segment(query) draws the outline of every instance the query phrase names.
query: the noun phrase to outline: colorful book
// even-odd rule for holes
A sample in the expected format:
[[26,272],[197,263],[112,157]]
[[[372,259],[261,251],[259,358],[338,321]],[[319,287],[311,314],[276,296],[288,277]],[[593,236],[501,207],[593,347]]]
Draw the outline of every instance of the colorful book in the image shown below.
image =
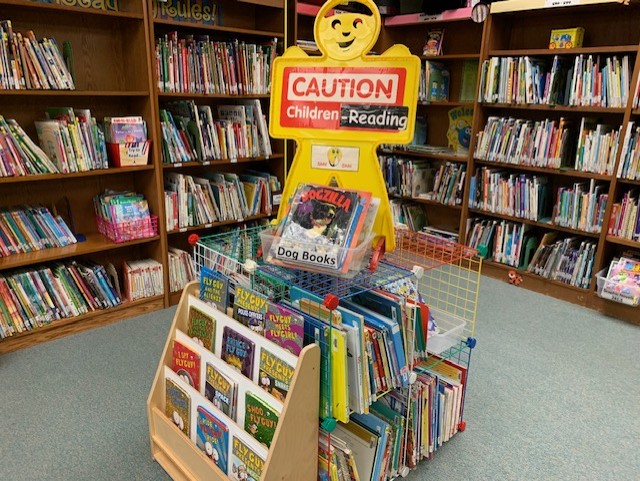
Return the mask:
[[187,334],[201,345],[213,353],[215,346],[215,319],[192,305],[189,309]]
[[442,45],[444,34],[444,29],[432,29],[427,32],[427,36],[423,50],[423,56],[433,56],[442,54]]
[[303,317],[286,307],[276,303],[268,302],[265,318],[265,337],[297,356],[299,355],[303,347],[304,331],[304,321]]
[[290,365],[271,352],[267,349],[263,347],[260,351],[259,376],[259,385],[276,398],[284,401],[289,390],[295,370],[295,366]]
[[228,458],[229,430],[225,423],[202,406],[198,406],[197,410],[196,431],[197,429],[196,441],[196,445],[226,474],[228,469]]
[[223,373],[214,365],[207,363],[206,368],[205,397],[210,401],[225,414],[231,418],[236,420],[236,407],[237,383]]
[[228,476],[234,481],[240,481],[259,480],[265,465],[266,459],[266,455],[262,456],[246,442],[238,436],[234,435],[232,438],[231,459],[231,465],[228,472]]
[[473,107],[459,107],[449,110],[448,114],[449,120],[449,128],[447,132],[448,146],[458,155],[464,155],[468,153],[471,139],[471,135],[473,112]]
[[249,379],[253,378],[254,357],[255,345],[253,341],[229,327],[225,325],[223,332],[221,351],[221,358],[230,365],[239,371]]
[[174,340],[173,343],[172,364],[172,368],[175,373],[196,390],[200,391],[200,356],[196,353],[178,341]]
[[190,418],[191,400],[189,395],[171,379],[165,378],[166,387],[165,408],[165,413],[182,432],[189,437],[190,435]]
[[264,334],[265,326],[265,316],[267,312],[267,304],[268,300],[266,296],[251,289],[240,286],[236,286],[235,291],[233,313],[233,318],[257,333]]
[[215,306],[219,310],[225,313],[228,303],[229,281],[227,277],[203,265],[200,275],[200,298],[204,301]]
[[278,418],[278,414],[276,410],[265,402],[257,395],[247,391],[245,397],[245,412],[244,429],[254,437],[258,441],[269,447],[272,441],[277,426]]

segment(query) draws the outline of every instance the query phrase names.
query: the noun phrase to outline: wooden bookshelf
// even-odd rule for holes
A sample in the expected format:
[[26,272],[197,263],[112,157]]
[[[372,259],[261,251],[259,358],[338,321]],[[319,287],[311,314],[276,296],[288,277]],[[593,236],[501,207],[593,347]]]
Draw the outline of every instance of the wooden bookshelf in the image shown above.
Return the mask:
[[[88,108],[100,123],[105,116],[141,115],[150,127],[155,125],[155,110],[153,98],[146,0],[119,0],[119,12],[22,0],[0,0],[0,18],[11,20],[14,32],[23,32],[32,30],[37,38],[49,37],[55,39],[61,48],[63,41],[70,41],[73,51],[76,90],[3,90],[0,99],[0,115],[7,119],[15,119],[34,142],[38,143],[34,121],[44,118],[47,107]],[[148,164],[127,168],[113,168],[76,173],[0,178],[0,207],[22,204],[40,204],[55,209],[76,232],[87,238],[77,244],[0,258],[0,274],[7,274],[18,268],[25,269],[52,261],[89,259],[98,263],[112,262],[119,274],[122,287],[122,262],[149,257],[164,264],[166,238],[163,234],[116,244],[99,234],[94,217],[92,198],[108,189],[137,191],[147,199],[151,213],[158,216],[162,213],[161,174],[155,131],[149,128],[151,146]],[[0,340],[0,353],[12,351],[158,309],[166,306],[166,296],[162,295],[133,302],[126,301],[115,307],[57,321],[39,328]]]
[[557,169],[525,165],[502,162],[498,162],[476,159],[474,159],[474,163],[478,165],[489,166],[493,166],[497,168],[511,169],[521,171],[542,173],[546,175],[553,175],[577,178],[585,178],[603,181],[611,181],[611,176],[609,175],[578,171],[573,169],[563,170],[565,169]]

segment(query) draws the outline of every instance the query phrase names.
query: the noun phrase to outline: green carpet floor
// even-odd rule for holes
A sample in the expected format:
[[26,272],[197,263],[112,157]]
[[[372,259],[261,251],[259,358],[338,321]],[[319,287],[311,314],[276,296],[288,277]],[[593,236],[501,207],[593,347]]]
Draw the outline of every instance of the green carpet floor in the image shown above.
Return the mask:
[[[627,481],[640,480],[640,327],[484,277],[482,281],[475,336],[479,342],[473,352],[465,413],[468,429],[444,445],[433,459],[408,476],[406,481],[473,480],[610,480]],[[151,457],[146,411],[146,400],[173,314],[172,308],[0,357],[0,409],[0,479],[4,481],[145,480],[170,479]]]

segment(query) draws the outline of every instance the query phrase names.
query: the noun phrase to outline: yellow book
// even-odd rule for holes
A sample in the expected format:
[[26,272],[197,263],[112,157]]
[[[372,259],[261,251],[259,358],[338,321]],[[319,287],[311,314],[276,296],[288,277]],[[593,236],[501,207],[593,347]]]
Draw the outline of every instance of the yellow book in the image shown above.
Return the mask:
[[347,372],[347,348],[346,333],[334,327],[331,332],[331,342],[332,346],[331,353],[332,401],[333,416],[340,421],[347,423],[349,419],[348,375]]
[[[330,472],[330,481],[340,481],[336,464],[332,462]],[[318,458],[318,466],[320,470],[324,470],[325,472],[329,472],[328,462],[325,458],[319,455]]]

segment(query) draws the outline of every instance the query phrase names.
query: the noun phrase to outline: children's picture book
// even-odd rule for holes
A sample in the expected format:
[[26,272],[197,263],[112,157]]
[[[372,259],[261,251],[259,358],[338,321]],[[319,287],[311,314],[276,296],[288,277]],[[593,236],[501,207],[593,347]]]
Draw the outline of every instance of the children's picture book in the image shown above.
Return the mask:
[[276,410],[261,399],[259,395],[256,395],[250,392],[246,392],[245,405],[244,429],[257,440],[269,447],[274,436],[278,420],[278,414]]
[[289,389],[295,370],[295,366],[290,365],[271,352],[267,349],[263,347],[260,351],[259,366],[259,385],[268,392],[278,399],[284,401]]
[[264,335],[265,327],[265,318],[267,311],[267,304],[268,300],[266,296],[249,288],[244,287],[237,285],[235,291],[233,313],[233,318],[257,333]]
[[196,432],[196,444],[226,475],[228,468],[228,460],[229,430],[225,423],[209,411],[203,406],[197,406]]
[[192,306],[189,309],[187,334],[199,344],[213,353],[215,346],[215,319],[196,307]]
[[246,442],[235,434],[232,438],[231,459],[228,475],[233,481],[249,481],[251,480],[258,481],[262,473],[266,459],[266,453],[262,456]]
[[206,367],[205,397],[213,404],[225,414],[231,418],[236,420],[236,407],[237,383],[218,369],[215,365],[207,362]]
[[249,379],[253,378],[254,351],[255,345],[253,341],[229,327],[225,325],[223,332],[221,351],[221,358],[230,365],[239,371]]
[[165,377],[165,413],[182,432],[189,437],[190,435],[190,428],[191,420],[190,418],[191,402],[190,395],[185,391],[172,380]]
[[176,374],[196,390],[200,390],[200,356],[195,352],[176,340],[173,341],[172,364],[172,369]]
[[423,56],[433,56],[442,55],[442,44],[444,36],[444,29],[432,29],[427,32],[427,36],[423,50]]
[[601,297],[625,304],[633,306],[640,304],[640,261],[629,258],[622,257],[611,262],[607,276],[601,292]]
[[473,108],[463,106],[449,110],[448,114],[449,120],[449,128],[447,132],[448,146],[458,155],[465,155],[468,153],[471,139],[472,122],[473,114]]
[[225,312],[228,305],[229,283],[229,279],[225,276],[205,266],[201,267],[200,282],[200,298],[204,301],[214,306],[222,312]]
[[298,357],[302,349],[304,336],[304,321],[303,317],[286,307],[276,303],[268,302],[265,318],[265,337],[291,352]]
[[343,189],[329,186],[309,184],[299,184],[290,204],[288,213],[280,224],[266,261],[271,262],[275,259],[300,268],[307,266],[322,268],[326,270],[347,272],[350,258],[347,250],[357,245],[371,200],[371,193],[363,191]]

